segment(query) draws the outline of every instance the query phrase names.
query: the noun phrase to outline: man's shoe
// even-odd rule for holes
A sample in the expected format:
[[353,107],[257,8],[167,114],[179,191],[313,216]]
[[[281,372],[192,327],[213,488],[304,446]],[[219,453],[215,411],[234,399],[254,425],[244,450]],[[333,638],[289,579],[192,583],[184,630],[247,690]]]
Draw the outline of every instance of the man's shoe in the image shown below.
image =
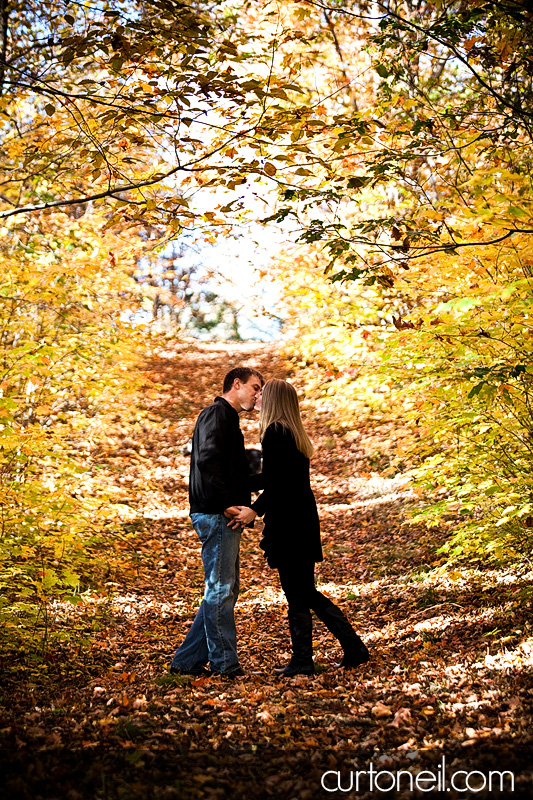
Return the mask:
[[223,673],[224,677],[227,677],[233,680],[245,676],[245,671],[239,665],[239,667],[227,673]]
[[212,674],[216,676],[227,678],[233,680],[245,676],[245,671],[239,666],[227,672],[213,672]]
[[170,666],[170,673],[174,675],[184,675],[198,677],[207,677],[213,674],[210,670],[204,667],[194,668],[189,670],[178,667]]

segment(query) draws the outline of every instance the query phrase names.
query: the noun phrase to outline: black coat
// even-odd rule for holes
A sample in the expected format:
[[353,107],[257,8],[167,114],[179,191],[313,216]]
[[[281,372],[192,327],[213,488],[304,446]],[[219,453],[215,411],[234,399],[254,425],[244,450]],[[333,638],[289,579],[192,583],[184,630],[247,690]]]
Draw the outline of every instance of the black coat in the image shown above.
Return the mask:
[[200,413],[196,423],[192,441],[189,490],[190,513],[218,514],[233,505],[250,506],[251,498],[249,468],[245,453],[244,440],[240,427],[238,413],[223,397],[216,397],[214,402]]
[[263,492],[251,506],[260,516],[264,516],[265,520],[262,545],[270,567],[275,567],[282,563],[298,561],[322,561],[323,557],[320,539],[320,528],[316,502],[310,485],[309,472],[309,460],[298,449],[292,432],[279,423],[273,423],[267,429],[263,438]]

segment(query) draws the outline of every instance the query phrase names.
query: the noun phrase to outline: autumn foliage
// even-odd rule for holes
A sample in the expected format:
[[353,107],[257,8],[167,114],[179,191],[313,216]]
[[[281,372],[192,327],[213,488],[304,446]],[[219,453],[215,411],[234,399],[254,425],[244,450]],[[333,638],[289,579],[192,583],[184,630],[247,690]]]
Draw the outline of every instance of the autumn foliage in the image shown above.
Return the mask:
[[9,223],[4,232],[1,293],[2,357],[2,465],[0,489],[2,496],[2,628],[8,642],[19,631],[47,631],[50,600],[57,597],[77,602],[84,575],[94,572],[94,556],[89,545],[99,538],[107,517],[112,513],[112,500],[99,478],[87,468],[87,454],[101,443],[109,418],[121,413],[128,417],[127,403],[134,390],[131,369],[135,361],[135,345],[138,335],[129,321],[138,303],[138,290],[128,272],[135,260],[135,249],[118,235],[102,232],[102,220],[95,214],[78,219],[60,214]]
[[[286,289],[289,318],[294,324],[294,348],[312,371],[326,378],[322,391],[341,425],[354,424],[361,414],[385,413],[405,423],[411,430],[391,461],[394,468],[407,457],[422,496],[421,518],[451,528],[445,550],[453,558],[474,556],[497,561],[528,557],[531,551],[531,309],[532,225],[530,73],[532,47],[528,12],[512,3],[406,4],[400,7],[379,2],[372,17],[364,3],[329,7],[309,2],[298,10],[307,42],[324,41],[321,71],[302,64],[300,79],[306,86],[309,115],[303,113],[297,149],[313,167],[304,179],[286,178],[291,188],[281,187],[281,204],[272,219],[293,220],[302,246],[278,260],[277,270]],[[338,79],[334,93],[328,94],[336,64]],[[372,79],[360,77],[372,68]]]

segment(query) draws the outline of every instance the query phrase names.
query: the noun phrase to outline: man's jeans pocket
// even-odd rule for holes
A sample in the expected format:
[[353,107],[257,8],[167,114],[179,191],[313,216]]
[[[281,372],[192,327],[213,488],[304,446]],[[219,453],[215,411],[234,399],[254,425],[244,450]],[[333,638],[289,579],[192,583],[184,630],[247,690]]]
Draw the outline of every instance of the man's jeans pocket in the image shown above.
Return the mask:
[[191,515],[191,520],[194,528],[201,542],[205,542],[216,533],[216,529],[220,523],[219,517],[224,515],[212,514],[205,514],[196,512]]

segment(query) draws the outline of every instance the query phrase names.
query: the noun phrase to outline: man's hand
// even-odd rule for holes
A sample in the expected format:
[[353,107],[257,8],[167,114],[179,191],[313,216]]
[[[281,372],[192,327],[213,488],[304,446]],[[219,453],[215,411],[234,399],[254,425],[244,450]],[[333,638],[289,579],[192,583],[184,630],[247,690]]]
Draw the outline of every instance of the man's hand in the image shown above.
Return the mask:
[[232,519],[240,513],[241,507],[237,506],[233,506],[226,508],[223,513],[227,518]]
[[231,527],[233,529],[241,528],[242,526],[241,522],[236,520],[237,514],[238,516],[242,508],[238,506],[231,506],[224,510],[224,515],[230,520],[228,523],[228,527]]
[[241,524],[241,525],[245,525],[251,522],[256,518],[257,514],[254,510],[248,507],[243,507],[240,508],[238,515],[233,518],[233,522],[237,522]]

